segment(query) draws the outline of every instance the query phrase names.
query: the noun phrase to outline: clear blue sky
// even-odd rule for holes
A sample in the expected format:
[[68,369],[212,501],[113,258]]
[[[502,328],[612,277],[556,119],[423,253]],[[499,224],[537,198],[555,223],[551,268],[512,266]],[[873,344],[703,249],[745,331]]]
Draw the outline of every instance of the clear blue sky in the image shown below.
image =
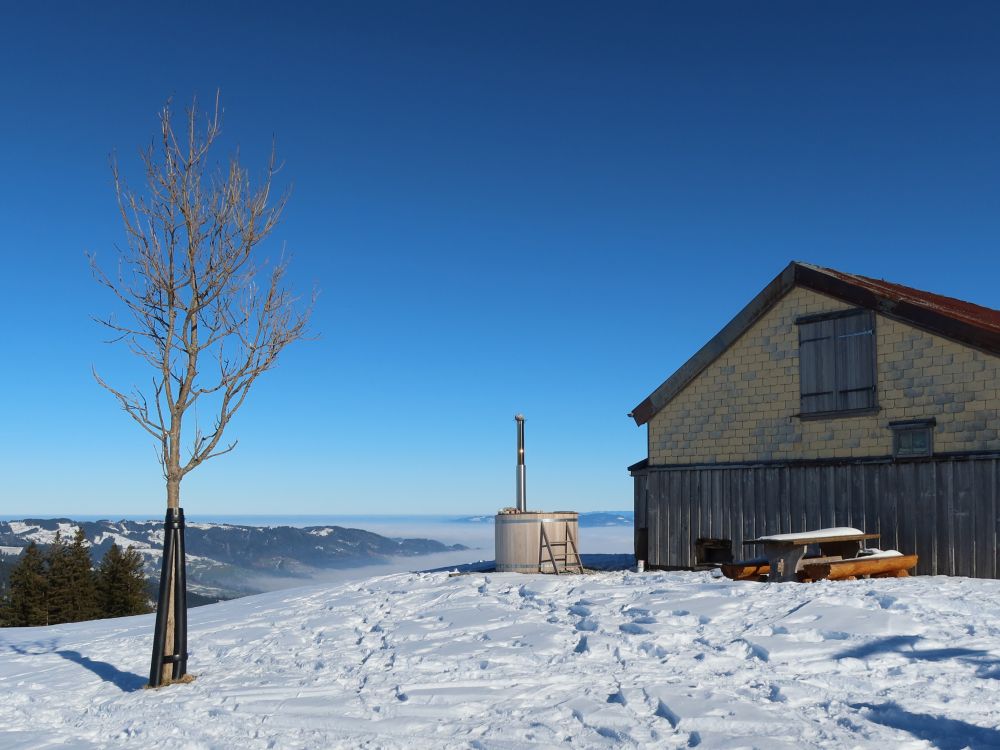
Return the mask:
[[165,501],[153,445],[90,378],[91,365],[124,386],[137,379],[136,370],[89,319],[115,308],[89,275],[84,251],[110,262],[121,239],[106,160],[114,148],[128,167],[156,130],[155,114],[167,97],[224,96],[226,149],[238,143],[247,164],[258,169],[274,134],[295,194],[268,253],[285,243],[294,254],[292,284],[305,292],[315,282],[323,292],[313,323],[321,339],[288,350],[278,370],[265,376],[230,429],[238,451],[203,465],[184,481],[182,501],[189,513],[487,512],[514,501],[514,411],[527,414],[529,504],[537,508],[629,508],[633,499],[625,466],[645,456],[645,433],[624,416],[794,258],[1000,307],[1000,4],[991,2],[393,3],[215,3],[23,4],[7,8],[0,31],[3,366],[0,370],[0,514],[160,513]]

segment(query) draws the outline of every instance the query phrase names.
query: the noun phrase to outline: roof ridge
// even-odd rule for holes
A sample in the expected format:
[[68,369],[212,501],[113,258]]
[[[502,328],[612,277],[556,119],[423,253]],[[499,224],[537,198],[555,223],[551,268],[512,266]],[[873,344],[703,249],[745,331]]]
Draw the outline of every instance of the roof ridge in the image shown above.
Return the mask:
[[843,272],[809,263],[793,261],[755,297],[714,337],[676,371],[630,413],[638,425],[644,424],[726,349],[794,286],[803,286],[859,307],[866,308],[924,330],[981,350],[995,356],[1000,356],[1000,311],[982,305],[884,280]]
[[1000,309],[990,307],[956,297],[920,289],[909,285],[878,278],[870,277],[860,274],[855,274],[839,271],[835,269],[804,263],[798,265],[808,266],[815,269],[841,276],[862,280],[873,285],[884,287],[888,290],[904,290],[912,293],[913,301],[922,304],[927,304],[923,298],[927,298],[958,303],[964,306],[975,307],[993,313],[1000,313]]

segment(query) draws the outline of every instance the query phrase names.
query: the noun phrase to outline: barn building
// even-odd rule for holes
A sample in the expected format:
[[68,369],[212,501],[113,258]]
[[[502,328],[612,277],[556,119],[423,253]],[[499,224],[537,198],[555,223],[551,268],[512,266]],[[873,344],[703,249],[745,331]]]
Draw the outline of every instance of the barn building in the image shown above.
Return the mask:
[[744,542],[757,536],[848,525],[882,535],[875,545],[921,556],[917,573],[1000,577],[997,543],[1000,484],[1000,311],[886,282],[794,261],[700,350],[631,412],[637,425],[648,427],[647,457],[629,468],[635,488],[636,556],[655,568],[687,568],[719,557],[728,545],[737,559],[755,554]]

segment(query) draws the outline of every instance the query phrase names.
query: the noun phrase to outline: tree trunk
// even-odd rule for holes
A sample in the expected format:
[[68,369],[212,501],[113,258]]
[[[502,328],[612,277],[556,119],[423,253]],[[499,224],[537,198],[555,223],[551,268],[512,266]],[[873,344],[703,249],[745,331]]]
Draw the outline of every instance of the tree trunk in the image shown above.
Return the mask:
[[[164,654],[174,654],[175,630],[175,616],[174,607],[175,585],[175,571],[176,567],[172,558],[176,551],[171,552],[171,558],[168,562],[168,600],[164,639]],[[170,663],[165,663],[162,668],[162,681],[164,685],[169,684],[173,679],[174,664]]]
[[[165,631],[165,653],[172,654],[174,650],[176,622],[174,609],[176,578],[176,562],[171,558],[169,568],[168,593],[168,606]],[[170,472],[175,475],[167,478],[167,506],[171,509],[179,509],[180,479],[176,477],[176,470]],[[173,676],[173,664],[165,664],[163,668],[163,680],[165,684],[170,682]],[[172,553],[176,555],[176,548]]]
[[[154,635],[152,675],[150,679],[153,686],[165,685],[185,677],[186,655],[179,653],[186,649],[184,636],[178,634],[186,631],[186,612],[184,607],[177,609],[178,600],[187,597],[178,597],[184,578],[181,568],[185,563],[183,555],[183,516],[179,506],[180,470],[172,471],[168,469],[167,488],[167,511],[164,529],[164,556],[162,560],[159,605],[163,613],[158,613],[156,631]],[[156,664],[161,655],[164,659],[163,664]]]
[[176,509],[180,507],[179,499],[180,493],[180,478],[168,477],[166,482],[167,492],[167,507]]

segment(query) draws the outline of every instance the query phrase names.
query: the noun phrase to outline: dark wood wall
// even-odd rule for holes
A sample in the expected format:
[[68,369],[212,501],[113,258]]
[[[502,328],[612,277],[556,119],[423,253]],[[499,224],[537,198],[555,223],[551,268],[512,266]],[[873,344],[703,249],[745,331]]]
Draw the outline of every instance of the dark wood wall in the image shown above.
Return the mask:
[[756,546],[744,546],[744,541],[761,535],[804,531],[827,527],[852,526],[882,536],[868,545],[919,554],[918,574],[945,574],[991,578],[1000,578],[1000,558],[997,547],[1000,473],[1000,455],[940,458],[916,461],[680,468],[649,468],[635,472],[635,512],[637,555],[644,541],[648,565],[662,567],[693,567],[695,540],[700,537],[732,539],[734,557],[741,559],[757,555]]

